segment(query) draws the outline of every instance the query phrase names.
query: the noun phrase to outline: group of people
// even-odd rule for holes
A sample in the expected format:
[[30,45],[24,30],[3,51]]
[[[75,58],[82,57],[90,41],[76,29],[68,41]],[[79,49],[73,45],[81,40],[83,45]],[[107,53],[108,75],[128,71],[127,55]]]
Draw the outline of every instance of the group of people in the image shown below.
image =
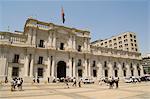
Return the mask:
[[15,91],[16,90],[16,86],[19,91],[23,90],[22,89],[23,79],[21,78],[13,78],[11,82],[11,91]]
[[33,78],[33,83],[38,82],[36,83],[40,83],[40,80],[38,76],[37,79]]
[[[73,84],[72,85],[73,87],[77,87],[77,81],[75,77],[73,80]],[[65,79],[65,82],[68,89],[69,87],[68,81],[69,83],[68,79]],[[81,87],[81,80],[78,81],[78,86]]]
[[114,77],[116,78],[112,77],[109,77],[108,79],[109,87],[111,90],[114,86],[115,83],[116,87],[117,88],[118,88],[119,78],[120,77]]

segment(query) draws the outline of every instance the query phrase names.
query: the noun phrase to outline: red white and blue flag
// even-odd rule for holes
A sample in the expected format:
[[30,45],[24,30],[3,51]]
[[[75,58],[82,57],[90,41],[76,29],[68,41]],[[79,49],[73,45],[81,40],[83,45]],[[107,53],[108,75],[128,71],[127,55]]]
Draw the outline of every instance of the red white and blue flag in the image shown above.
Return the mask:
[[63,7],[62,6],[61,13],[63,23],[64,25],[65,20],[65,16]]

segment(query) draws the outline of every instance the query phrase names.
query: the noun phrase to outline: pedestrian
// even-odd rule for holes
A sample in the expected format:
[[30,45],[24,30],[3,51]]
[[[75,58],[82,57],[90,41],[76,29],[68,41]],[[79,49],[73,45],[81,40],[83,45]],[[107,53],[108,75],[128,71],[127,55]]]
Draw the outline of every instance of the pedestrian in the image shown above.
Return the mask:
[[37,79],[37,83],[40,83],[39,76]]
[[71,85],[76,87],[77,86],[76,83],[76,79],[74,77],[73,81],[73,85]]
[[108,80],[109,84],[109,89],[112,89],[114,84],[114,80],[113,77],[110,76]]
[[14,78],[14,91],[16,89],[17,83],[17,78]]
[[67,88],[69,88],[68,79],[66,77],[65,80],[64,80],[66,84]]
[[14,81],[15,83],[14,79],[12,79],[11,84],[11,91],[14,91]]
[[23,78],[21,78],[21,84],[20,89],[22,90]]
[[116,88],[118,88],[119,78],[118,76],[115,80]]
[[17,80],[17,85],[19,92],[21,89],[21,79],[19,77]]
[[33,83],[35,83],[35,76],[33,79]]
[[79,87],[81,87],[81,81],[80,79],[78,83]]
[[49,82],[49,76],[48,78],[48,84]]
[[6,75],[5,79],[5,83],[8,83],[8,80]]

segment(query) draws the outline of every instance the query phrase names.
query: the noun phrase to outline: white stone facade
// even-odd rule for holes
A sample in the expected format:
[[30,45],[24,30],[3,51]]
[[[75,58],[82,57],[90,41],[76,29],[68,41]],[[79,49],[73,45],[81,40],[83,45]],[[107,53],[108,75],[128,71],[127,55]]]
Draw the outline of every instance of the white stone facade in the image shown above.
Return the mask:
[[23,33],[0,32],[0,81],[4,81],[5,77],[8,77],[9,81],[12,77],[21,77],[25,79],[25,81],[31,81],[33,77],[40,77],[41,80],[46,81],[48,77],[50,78],[59,77],[57,78],[64,77],[92,77],[98,79],[102,77],[117,76],[121,78],[125,77],[134,76],[139,76],[143,75],[143,69],[140,63],[141,58],[141,54],[137,52],[131,52],[108,48],[95,46],[90,43],[90,32],[62,26],[56,25],[52,23],[48,23],[39,21],[35,19],[29,18],[26,22]]

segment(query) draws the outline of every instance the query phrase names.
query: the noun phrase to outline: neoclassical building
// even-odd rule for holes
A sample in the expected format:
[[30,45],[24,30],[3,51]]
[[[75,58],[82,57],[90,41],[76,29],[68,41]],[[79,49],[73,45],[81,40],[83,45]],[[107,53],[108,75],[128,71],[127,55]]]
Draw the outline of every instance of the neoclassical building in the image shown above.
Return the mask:
[[139,76],[143,75],[143,69],[140,62],[141,60],[141,54],[138,52],[127,51],[119,49],[109,48],[96,45],[90,42],[90,32],[73,28],[62,26],[56,25],[52,23],[48,23],[37,20],[32,18],[28,18],[24,26],[24,31],[22,32],[16,31],[15,33],[5,32],[0,32],[0,80],[3,82],[6,76],[9,80],[13,77],[22,77],[26,81],[31,81],[35,77],[40,77],[40,80],[47,81],[48,76],[50,79],[56,77],[56,78],[65,77],[92,77],[98,79],[102,77],[117,76],[121,79],[125,77],[134,76]]

